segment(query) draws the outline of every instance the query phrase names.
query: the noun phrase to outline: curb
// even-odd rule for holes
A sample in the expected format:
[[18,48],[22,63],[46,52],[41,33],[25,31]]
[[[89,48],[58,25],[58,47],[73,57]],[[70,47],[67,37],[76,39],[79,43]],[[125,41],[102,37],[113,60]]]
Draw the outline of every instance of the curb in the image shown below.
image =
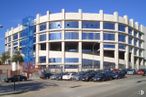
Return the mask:
[[26,90],[24,91],[16,91],[10,92],[0,93],[0,96],[7,95],[16,94],[20,94],[28,91]]

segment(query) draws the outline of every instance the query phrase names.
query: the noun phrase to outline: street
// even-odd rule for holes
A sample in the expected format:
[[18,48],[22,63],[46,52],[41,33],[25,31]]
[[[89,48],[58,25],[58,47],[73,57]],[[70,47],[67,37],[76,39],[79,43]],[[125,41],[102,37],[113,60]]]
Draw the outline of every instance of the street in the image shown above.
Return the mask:
[[[45,80],[36,80],[32,81],[22,82],[17,83],[17,89],[23,89],[23,90],[27,89],[28,91],[24,93],[20,94],[6,95],[1,97],[146,97],[146,77],[144,76],[139,76],[135,75],[133,76],[128,76],[127,78],[116,80],[107,81],[103,82],[91,82],[73,81],[63,81]],[[2,87],[4,85],[3,83]],[[12,83],[11,84],[12,86]]]

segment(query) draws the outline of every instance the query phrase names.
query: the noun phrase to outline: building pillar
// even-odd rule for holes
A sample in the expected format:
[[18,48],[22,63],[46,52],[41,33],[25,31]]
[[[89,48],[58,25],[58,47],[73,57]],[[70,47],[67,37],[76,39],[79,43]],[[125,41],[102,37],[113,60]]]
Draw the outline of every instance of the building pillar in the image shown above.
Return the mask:
[[49,41],[48,43],[49,39],[49,30],[48,32],[49,26],[50,14],[49,10],[48,12],[47,10],[47,22],[46,26],[47,24],[46,31],[47,29],[46,36],[46,53],[47,51],[46,56],[46,61],[47,65],[46,63],[46,68],[49,69],[48,67],[49,63],[49,47],[50,49],[49,45]]
[[100,70],[104,69],[104,54],[103,41],[103,24],[104,18],[104,14],[103,10],[100,10],[99,13],[100,16],[99,16],[101,20],[100,23],[100,31],[101,29],[100,34]]
[[61,48],[62,52],[62,63],[61,68],[62,70],[61,71],[65,72],[65,61],[64,63],[65,55],[65,47],[64,36],[65,30],[64,32],[65,27],[64,23],[65,25],[64,19],[65,21],[65,11],[66,10],[62,9],[62,18],[63,16],[62,25],[62,30],[63,28],[62,33],[62,41],[61,46],[62,44],[62,50]]
[[[125,58],[124,56],[125,60],[124,58],[125,62],[125,64],[126,66],[124,67],[129,68],[129,47],[130,46],[126,45],[125,54]],[[124,23],[128,25],[129,19],[128,21],[128,16],[126,14],[124,17],[125,21],[126,22]],[[126,41],[125,39],[126,44],[129,44],[128,40],[129,42],[129,38],[128,35],[125,35],[126,37],[125,36]],[[128,27],[126,25],[125,32],[128,34]]]
[[[132,47],[131,60],[131,68],[134,69],[135,68],[135,64],[134,59],[135,61],[134,52],[135,48],[133,47]],[[130,19],[131,26],[134,27],[134,23],[133,19]],[[132,45],[134,45],[134,39],[132,39]],[[132,30],[132,37],[134,34],[134,30]]]
[[36,45],[35,58],[36,58],[35,63],[37,65],[39,65],[39,42],[38,44],[39,40],[39,33],[38,35],[39,31],[39,27],[40,19],[40,15],[38,13],[36,16]]
[[118,20],[118,12],[114,12],[114,16],[116,24],[115,22],[115,32],[116,30],[115,35],[115,50],[114,54],[115,62],[115,68],[118,69],[119,67],[119,48],[118,35],[119,34],[118,31],[118,22],[117,24]]
[[79,52],[79,64],[78,71],[82,71],[82,41],[81,43],[82,39],[82,29],[81,31],[82,27],[82,10],[80,8],[78,11],[80,15],[79,26],[79,30],[80,28],[79,33],[79,42],[78,46]]

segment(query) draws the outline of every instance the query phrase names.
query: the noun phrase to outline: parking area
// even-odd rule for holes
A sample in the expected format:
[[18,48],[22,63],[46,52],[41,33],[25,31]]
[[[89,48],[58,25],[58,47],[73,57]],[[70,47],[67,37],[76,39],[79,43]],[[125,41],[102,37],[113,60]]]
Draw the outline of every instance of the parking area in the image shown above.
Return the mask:
[[[37,80],[33,80],[21,82],[17,82],[16,85],[16,90],[26,90],[26,92],[25,93],[12,95],[10,97],[49,97],[96,97],[100,95],[100,97],[114,97],[112,96],[107,96],[110,95],[114,95],[111,93],[119,93],[119,95],[123,93],[125,90],[127,95],[124,97],[131,97],[127,94],[129,90],[129,92],[134,93],[135,96],[132,97],[139,97],[136,93],[140,90],[142,89],[146,89],[142,86],[146,86],[146,78],[145,76],[135,75],[128,75],[127,77],[122,79],[116,80],[105,81],[99,82],[93,82],[75,81],[66,81],[62,80],[60,81],[47,79],[45,80],[41,79]],[[3,91],[11,88],[12,91],[13,89],[13,83],[1,83],[0,86],[0,92],[4,92]],[[6,97],[7,97],[7,95],[3,96]],[[116,96],[119,97],[123,97],[121,96]],[[139,96],[142,97],[144,96]],[[134,89],[136,90],[133,90]]]

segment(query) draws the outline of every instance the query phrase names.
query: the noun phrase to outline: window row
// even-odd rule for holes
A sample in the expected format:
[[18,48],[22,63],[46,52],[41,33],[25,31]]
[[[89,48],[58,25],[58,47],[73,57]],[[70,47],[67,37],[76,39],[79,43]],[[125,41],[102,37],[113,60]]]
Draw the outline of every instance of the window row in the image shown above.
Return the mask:
[[[77,58],[65,58],[64,61],[66,63],[78,63],[79,61],[79,59]],[[49,63],[61,63],[62,62],[62,58],[49,58]],[[46,56],[40,56],[39,58],[39,62],[42,63],[46,63]]]
[[[82,23],[82,28],[92,28],[99,29],[100,27],[100,21],[91,21],[83,20]],[[50,22],[49,23],[49,29],[58,29],[62,28],[62,22],[60,21],[52,21]],[[65,25],[64,23],[65,28],[79,28],[79,22],[77,21],[65,21]],[[104,21],[103,24],[103,29],[110,29],[115,30],[115,23],[114,22],[110,22]],[[126,26],[127,25],[119,23],[118,26],[118,30],[121,31],[125,32]],[[45,30],[46,30],[47,26],[47,23],[45,22],[43,23],[41,23],[39,27],[40,31]],[[129,33],[131,33],[131,31],[133,30],[129,29]]]

